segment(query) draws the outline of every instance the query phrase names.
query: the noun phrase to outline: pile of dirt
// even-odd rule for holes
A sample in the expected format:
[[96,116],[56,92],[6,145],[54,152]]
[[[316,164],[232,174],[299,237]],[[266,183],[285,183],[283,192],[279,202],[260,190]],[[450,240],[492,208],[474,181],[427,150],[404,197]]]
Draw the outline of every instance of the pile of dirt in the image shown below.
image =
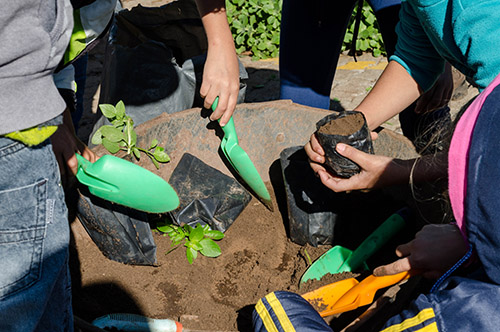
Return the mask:
[[[88,321],[112,313],[132,313],[154,318],[167,318],[180,321],[186,328],[223,331],[246,331],[251,329],[251,314],[255,303],[270,292],[280,290],[299,292],[299,280],[308,265],[307,256],[314,260],[327,250],[329,245],[318,248],[296,245],[289,240],[283,219],[279,211],[271,212],[254,198],[225,234],[225,238],[219,242],[223,254],[215,259],[198,255],[191,266],[187,261],[184,246],[166,254],[171,248],[170,239],[155,231],[153,236],[157,246],[158,266],[131,266],[109,260],[102,255],[76,219],[72,225],[75,236],[73,257],[74,305],[75,315]],[[316,288],[322,284],[318,281],[316,285],[308,287]]]

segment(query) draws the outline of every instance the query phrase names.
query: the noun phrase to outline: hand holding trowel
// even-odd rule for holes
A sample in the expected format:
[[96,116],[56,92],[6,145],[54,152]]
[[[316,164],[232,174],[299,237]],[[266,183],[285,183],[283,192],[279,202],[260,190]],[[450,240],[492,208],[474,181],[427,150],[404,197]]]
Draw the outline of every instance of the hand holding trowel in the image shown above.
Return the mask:
[[350,278],[335,282],[319,288],[315,290],[302,295],[319,313],[321,317],[326,317],[332,315],[337,314],[356,309],[359,307],[367,305],[373,302],[375,294],[378,290],[398,283],[412,276],[411,272],[407,271],[392,275],[378,276],[371,275],[359,282],[354,278]]
[[408,219],[409,213],[409,208],[403,208],[392,215],[386,220],[372,233],[367,237],[357,249],[353,251],[338,245],[330,249],[313,263],[306,271],[301,278],[300,283],[304,283],[308,280],[313,279],[319,280],[325,275],[329,273],[333,274],[338,273],[355,271],[361,268],[368,270],[365,261],[368,259],[390,239],[405,226],[405,219]]
[[[258,196],[263,203],[272,211],[273,209],[271,198],[266,186],[265,185],[257,170],[246,152],[240,147],[234,124],[232,115],[227,124],[223,127],[221,127],[224,133],[220,146],[222,151],[231,165],[248,185]],[[218,102],[218,97],[217,97],[211,107],[213,112],[217,108]]]

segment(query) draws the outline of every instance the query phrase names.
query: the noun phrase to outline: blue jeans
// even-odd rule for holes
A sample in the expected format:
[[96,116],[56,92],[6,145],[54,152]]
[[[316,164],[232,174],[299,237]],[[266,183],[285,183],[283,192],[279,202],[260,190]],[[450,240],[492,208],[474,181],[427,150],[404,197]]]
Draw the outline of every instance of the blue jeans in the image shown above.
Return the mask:
[[35,147],[29,147],[4,137],[0,137],[0,262],[1,266],[0,279],[0,331],[13,331],[17,332],[32,331],[73,331],[73,316],[71,306],[71,288],[68,263],[69,227],[67,211],[57,163],[49,140]]

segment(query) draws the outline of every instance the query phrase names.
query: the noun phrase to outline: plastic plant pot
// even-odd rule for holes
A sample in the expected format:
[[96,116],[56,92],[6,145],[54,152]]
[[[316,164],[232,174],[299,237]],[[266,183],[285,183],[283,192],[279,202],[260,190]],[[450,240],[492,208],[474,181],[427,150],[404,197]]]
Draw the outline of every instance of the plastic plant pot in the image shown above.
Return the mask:
[[355,111],[345,111],[329,115],[318,121],[316,125],[317,129],[316,134],[318,140],[325,152],[325,165],[328,170],[340,177],[348,178],[360,172],[360,167],[352,161],[340,155],[336,150],[337,143],[344,143],[354,147],[364,152],[374,154],[370,131],[367,126],[365,117],[361,112]]

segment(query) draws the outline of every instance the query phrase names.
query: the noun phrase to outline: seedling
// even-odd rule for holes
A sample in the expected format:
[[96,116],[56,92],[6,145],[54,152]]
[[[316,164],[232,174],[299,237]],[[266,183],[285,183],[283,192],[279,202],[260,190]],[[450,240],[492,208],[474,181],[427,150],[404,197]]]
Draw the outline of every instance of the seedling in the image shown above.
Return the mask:
[[93,144],[97,145],[102,144],[110,153],[115,154],[120,151],[126,151],[127,155],[132,155],[139,161],[142,153],[145,153],[152,161],[157,169],[159,169],[159,162],[164,163],[169,162],[170,158],[163,147],[158,146],[158,140],[153,139],[151,143],[147,149],[136,146],[137,140],[137,135],[134,129],[134,124],[132,118],[125,113],[125,104],[121,100],[115,106],[108,104],[103,104],[99,105],[100,109],[105,117],[111,122],[111,125],[103,125],[95,132],[91,140]]
[[169,236],[172,243],[171,245],[173,248],[169,250],[166,254],[171,252],[183,244],[186,248],[186,256],[189,264],[192,264],[199,252],[203,255],[209,257],[217,257],[221,254],[221,250],[219,246],[215,241],[222,239],[224,235],[222,232],[210,229],[209,225],[203,225],[197,224],[194,228],[188,225],[180,226],[172,224],[174,223],[162,221],[157,224],[157,229],[165,236]]
[[306,248],[304,248],[304,250],[303,250],[305,255],[307,259],[308,266],[312,264],[312,261],[310,256]]

